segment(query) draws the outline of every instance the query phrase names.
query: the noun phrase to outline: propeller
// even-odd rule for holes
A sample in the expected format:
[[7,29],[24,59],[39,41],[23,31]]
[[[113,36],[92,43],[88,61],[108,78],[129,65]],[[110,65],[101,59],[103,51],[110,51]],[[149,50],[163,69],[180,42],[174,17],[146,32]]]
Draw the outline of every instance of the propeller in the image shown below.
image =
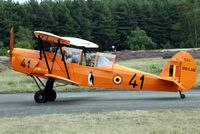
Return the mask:
[[12,53],[14,46],[14,28],[12,27],[10,31],[10,38],[9,51],[10,58],[10,62],[11,64],[12,57]]

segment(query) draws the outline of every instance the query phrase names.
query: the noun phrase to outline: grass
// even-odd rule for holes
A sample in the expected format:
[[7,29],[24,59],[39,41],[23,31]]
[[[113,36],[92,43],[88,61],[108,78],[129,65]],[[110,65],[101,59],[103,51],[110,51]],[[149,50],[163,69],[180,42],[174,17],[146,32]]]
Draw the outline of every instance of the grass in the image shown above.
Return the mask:
[[[0,93],[9,93],[26,92],[30,92],[37,91],[38,89],[32,78],[26,76],[26,75],[10,70],[5,70],[7,71],[0,72]],[[162,67],[167,63],[167,59],[157,58],[142,58],[138,59],[134,59],[116,62],[118,63],[125,66],[132,68],[136,68],[136,69],[148,72],[159,75],[159,74],[162,70]],[[68,85],[69,86],[57,87],[56,90],[57,91],[72,91],[79,90],[89,90],[92,88],[83,87],[79,87]],[[200,78],[199,76],[196,85],[195,84],[194,88],[199,88],[200,86]],[[0,65],[0,71],[1,69],[6,67],[1,64]],[[197,61],[198,65],[200,65],[200,59],[195,60]],[[56,83],[56,86],[59,86],[61,84]],[[200,72],[200,68],[199,71],[197,72]]]
[[167,109],[160,110],[144,110],[124,111],[112,112],[90,113],[63,114],[39,115],[35,116],[15,117],[8,117],[0,118],[0,133],[13,134],[66,134],[64,133],[71,134],[79,133],[84,134],[88,133],[103,134],[133,134],[131,133],[138,134],[144,133],[147,134],[180,134],[187,133],[198,134],[200,131],[200,123],[199,125],[200,117],[200,109],[175,109],[171,110]]
[[1,85],[0,83],[0,92],[2,93],[13,92],[11,93],[20,92],[30,92],[34,90],[36,88],[37,88],[34,82],[31,78],[17,72],[15,72],[11,70],[7,70],[0,73],[0,79],[1,77],[0,81]]
[[167,59],[159,58],[136,58],[138,59],[133,59],[122,61],[117,62],[118,64],[123,65],[128,67],[133,68],[147,72],[152,73],[158,75],[159,75],[162,70],[162,66],[163,68],[167,62]]

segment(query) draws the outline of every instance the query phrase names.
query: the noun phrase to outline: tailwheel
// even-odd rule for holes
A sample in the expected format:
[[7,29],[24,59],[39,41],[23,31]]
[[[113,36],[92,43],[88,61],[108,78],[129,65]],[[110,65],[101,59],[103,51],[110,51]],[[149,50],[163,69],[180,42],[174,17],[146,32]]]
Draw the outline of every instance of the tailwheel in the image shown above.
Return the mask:
[[184,99],[186,97],[184,93],[183,95],[181,91],[179,91],[180,97],[182,99]]
[[34,96],[35,102],[38,103],[45,103],[47,100],[47,96],[44,90],[40,90],[36,92]]
[[180,96],[182,100],[183,99],[186,97],[185,94],[181,94]]
[[47,101],[55,101],[55,100],[57,96],[56,92],[54,91],[56,90],[50,89],[52,90],[47,90],[45,91],[47,96]]

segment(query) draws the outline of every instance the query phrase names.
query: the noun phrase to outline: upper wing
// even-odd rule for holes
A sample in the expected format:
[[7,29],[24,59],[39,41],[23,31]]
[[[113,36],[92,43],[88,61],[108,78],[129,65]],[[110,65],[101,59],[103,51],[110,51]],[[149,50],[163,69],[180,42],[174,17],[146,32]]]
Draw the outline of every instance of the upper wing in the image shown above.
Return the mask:
[[45,74],[45,77],[56,79],[54,80],[62,83],[74,85],[78,86],[79,84],[74,81],[70,80],[66,78],[55,75],[51,74]]
[[70,41],[70,45],[72,45],[78,47],[93,48],[98,48],[99,46],[98,45],[94,43],[83,39],[72,37],[61,37],[63,38]]
[[36,37],[48,42],[53,43],[59,44],[58,43],[59,40],[61,44],[69,45],[70,43],[70,41],[59,36],[55,35],[54,34],[42,31],[34,31],[34,33]]
[[94,43],[83,39],[72,37],[61,37],[54,34],[42,31],[34,31],[34,33],[36,37],[48,42],[53,43],[54,43],[58,44],[58,40],[61,44],[69,45],[70,47],[70,45],[78,47],[91,48],[96,48],[100,47],[98,45]]

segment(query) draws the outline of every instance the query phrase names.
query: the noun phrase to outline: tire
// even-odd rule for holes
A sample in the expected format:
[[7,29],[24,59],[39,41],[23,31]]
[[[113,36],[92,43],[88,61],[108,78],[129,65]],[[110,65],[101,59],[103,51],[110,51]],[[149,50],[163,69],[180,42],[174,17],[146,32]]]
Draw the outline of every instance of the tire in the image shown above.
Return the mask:
[[53,90],[48,90],[46,91],[47,97],[47,101],[55,101],[55,100],[57,96],[56,92],[54,91],[56,90],[51,89]]
[[34,96],[35,102],[38,103],[43,103],[47,102],[47,96],[45,92],[46,91],[41,90],[39,91],[37,91]]
[[184,99],[186,97],[185,94],[181,94],[181,99]]

